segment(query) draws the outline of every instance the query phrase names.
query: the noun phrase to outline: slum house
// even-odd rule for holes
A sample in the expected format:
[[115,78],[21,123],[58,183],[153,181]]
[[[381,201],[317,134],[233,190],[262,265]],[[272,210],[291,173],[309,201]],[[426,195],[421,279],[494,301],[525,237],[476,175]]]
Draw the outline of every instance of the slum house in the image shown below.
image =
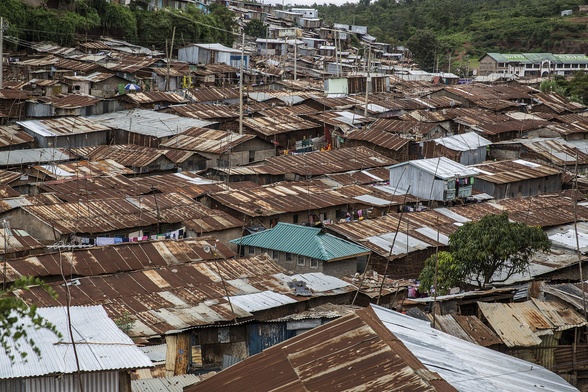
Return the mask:
[[33,142],[34,140],[32,136],[21,130],[19,126],[13,125],[0,125],[0,151],[18,150],[32,147]]
[[161,148],[172,148],[180,150],[194,151],[206,158],[206,168],[219,167],[223,168],[243,165],[248,163],[261,161],[268,157],[275,156],[275,146],[253,135],[236,133],[225,131],[194,127],[170,139],[166,142],[160,145]]
[[558,192],[562,189],[563,177],[563,172],[559,169],[530,162],[523,160],[506,160],[508,161],[489,162],[471,166],[470,167],[478,171],[473,188],[475,191],[485,193],[497,199],[532,196],[548,193]]
[[[16,90],[22,90],[30,97],[49,97],[60,94],[68,94],[68,85],[58,80],[32,79],[27,82],[20,82],[16,85],[12,85],[8,82],[4,81],[4,87]],[[27,117],[29,114],[29,109],[27,104]]]
[[63,116],[81,116],[98,115],[120,109],[119,105],[116,102],[103,100],[92,96],[84,96],[76,94],[71,94],[64,96],[55,96],[50,99],[51,105],[53,109],[53,115],[58,117]]
[[[175,265],[197,262],[218,260],[235,257],[235,253],[211,236],[201,238],[169,239],[150,241],[133,242],[104,246],[65,249],[60,251],[53,249],[49,252],[17,258],[12,258],[7,261],[6,276],[7,282],[13,282],[25,276],[35,276],[40,278],[45,282],[63,282],[62,270],[66,271],[70,279],[101,276],[148,269],[152,268],[171,267]],[[215,252],[205,252],[209,248],[215,248]]]
[[175,193],[132,196],[114,198],[43,205],[26,205],[4,213],[15,227],[21,227],[43,243],[52,243],[62,240],[68,242],[71,236],[75,236],[80,244],[101,245],[160,238],[173,235],[177,238],[189,235],[195,237],[207,234],[214,234],[225,242],[236,237],[241,233],[242,222],[232,218],[222,211],[214,211],[186,196]]
[[[356,129],[371,123],[373,119],[362,116],[349,111],[331,111],[329,112],[325,112],[313,114],[304,114],[303,117],[322,125],[322,134],[324,134],[324,142],[321,137],[318,141],[324,143],[325,147],[339,148],[343,147],[344,137],[351,130]],[[321,148],[320,144],[313,143],[312,147],[316,149]]]
[[238,83],[238,75],[239,69],[220,63],[215,64],[198,65],[194,71],[193,69],[194,79],[190,78],[191,84],[197,87],[224,86],[236,84]]
[[17,123],[23,131],[33,137],[36,145],[42,148],[71,148],[93,146],[107,144],[111,141],[112,135],[111,128],[99,122],[82,117],[64,117],[66,118],[39,120],[19,121]]
[[243,118],[243,126],[244,132],[254,135],[261,139],[274,144],[278,148],[288,150],[297,150],[299,145],[304,148],[308,142],[311,147],[313,146],[313,139],[318,138],[324,135],[323,129],[320,124],[295,116],[284,115],[280,117],[268,116]]
[[374,218],[329,225],[324,228],[327,232],[370,249],[372,253],[366,269],[374,270],[381,274],[389,275],[396,279],[401,278],[413,279],[418,277],[426,259],[435,253],[438,248],[442,250],[448,245],[448,236],[458,227],[452,227],[452,221],[445,218],[438,221],[430,222],[423,221],[419,218],[426,215],[408,216],[402,221],[398,215],[394,214]]
[[104,159],[106,160],[90,161],[85,160],[68,163],[37,165],[31,166],[24,170],[24,174],[29,177],[29,182],[32,186],[31,190],[31,194],[36,194],[34,187],[42,187],[48,182],[52,181],[88,179],[89,181],[93,177],[113,177],[125,175],[133,175],[133,171],[112,160]]
[[[523,392],[539,388],[551,391],[572,391],[577,390],[559,376],[540,366],[471,343],[433,329],[428,321],[419,320],[379,306],[372,305],[313,330],[304,335],[269,349],[186,389],[186,392],[209,391],[237,391],[244,382],[266,391],[277,391],[287,384],[299,389],[334,391],[349,387],[361,390],[387,391],[391,388],[402,390],[409,385],[419,391],[469,391],[481,389],[492,392],[512,391]],[[331,364],[326,374],[315,366],[316,357],[323,358]],[[266,369],[272,365],[281,378],[265,377],[256,369]],[[357,355],[357,349],[383,356],[376,359],[367,355]],[[342,368],[346,370],[344,377],[338,374]],[[380,369],[383,363],[393,367]],[[381,345],[383,341],[396,343]]]
[[333,150],[319,151],[293,155],[283,155],[266,158],[262,163],[235,168],[230,170],[217,168],[209,171],[213,177],[217,177],[221,180],[230,182],[239,181],[250,181],[260,184],[269,184],[285,180],[292,181],[299,181],[328,174],[348,172],[354,170],[362,170],[379,167],[384,167],[396,163],[396,161],[361,146]]
[[[139,85],[143,91],[148,91],[151,89],[152,77],[151,67],[158,60],[150,56],[141,56],[118,53],[115,57],[107,57],[102,64],[107,70],[115,73],[115,75],[127,81],[127,83],[131,83]],[[124,85],[119,85],[119,95],[125,94]]]
[[7,169],[15,169],[15,171],[20,171],[32,164],[42,164],[58,162],[74,161],[79,158],[75,155],[67,152],[66,149],[60,148],[38,148],[34,149],[27,149],[8,151],[0,151],[0,167]]
[[383,155],[393,159],[399,162],[403,162],[409,160],[409,147],[410,139],[375,128],[368,128],[359,130],[353,130],[347,134],[345,145],[350,147],[361,146],[368,148]]
[[[406,121],[390,119],[379,119],[369,126],[369,129],[388,132],[389,133],[400,135],[402,137],[417,141],[430,140],[447,136],[452,133],[440,125],[435,123],[427,123],[416,121]],[[414,153],[410,152],[412,156]]]
[[206,65],[211,64],[222,63],[235,68],[240,68],[241,64],[241,60],[243,57],[243,67],[245,70],[249,69],[250,55],[246,50],[243,54],[242,50],[230,48],[218,43],[211,44],[192,44],[178,49],[178,60],[190,63],[191,64],[202,64]]
[[226,105],[210,104],[197,103],[193,104],[171,106],[169,109],[171,113],[186,117],[200,119],[218,123],[218,129],[229,131],[238,131],[239,125],[238,121],[239,117],[239,112],[237,108]]
[[121,144],[117,145],[104,145],[87,148],[71,149],[70,151],[76,154],[80,157],[94,161],[109,159],[114,161],[119,164],[129,168],[135,173],[140,174],[145,174],[157,172],[166,172],[180,170],[203,170],[206,166],[207,158],[195,152],[191,151],[172,149],[159,149],[131,144]]
[[153,92],[158,92],[177,91],[187,87],[191,87],[191,83],[187,82],[191,73],[187,66],[181,69],[178,67],[170,66],[170,68],[164,67],[152,67],[152,88]]
[[[39,194],[49,193],[54,196],[65,202],[72,202],[121,198],[128,196],[135,196],[146,195],[154,192],[154,189],[146,182],[133,181],[121,174],[113,174],[106,176],[92,176],[74,175],[66,176],[62,179],[41,181],[35,184],[35,188]],[[90,170],[94,168],[93,166],[88,166]],[[100,169],[99,165],[94,167]]]
[[481,163],[486,161],[487,149],[493,143],[472,131],[467,133],[431,140],[422,143],[422,155],[426,158],[446,157],[463,165],[472,165]]
[[26,93],[22,91],[6,89],[0,89],[0,119],[4,124],[11,119],[21,119],[25,117],[26,109],[26,101],[28,97]]
[[119,112],[89,117],[90,120],[100,123],[113,129],[114,133],[115,144],[134,144],[142,146],[153,147],[157,148],[160,144],[190,128],[195,127],[207,128],[215,125],[215,123],[204,120],[186,118],[165,113],[141,109],[134,109],[127,111],[119,111]]
[[324,232],[318,228],[280,222],[275,226],[231,241],[232,244],[237,245],[240,256],[266,253],[271,256],[274,261],[289,271],[300,273],[319,272],[337,277],[352,276],[357,272],[360,264],[365,266],[365,261],[371,252],[367,249]]
[[[516,303],[479,303],[480,314],[489,325],[501,338],[503,345],[500,351],[551,369],[574,385],[585,387],[588,383],[585,364],[579,363],[578,358],[584,358],[588,353],[582,336],[587,323],[586,319],[564,302],[558,299],[549,301],[534,300]],[[566,352],[571,353],[574,349],[576,354],[569,357],[561,354]]]
[[[132,178],[131,181],[139,187],[144,186],[149,186],[154,191],[162,193],[179,193],[197,199],[206,194],[212,192],[217,192],[229,189],[228,184],[206,178],[198,175],[193,172],[184,171],[180,173],[170,173],[158,175],[151,175],[147,177],[142,177]],[[234,183],[237,188],[246,186],[246,183]],[[258,185],[250,184],[253,187]]]
[[296,183],[289,183],[285,182],[256,188],[226,191],[207,195],[202,199],[203,203],[215,209],[219,209],[228,213],[244,223],[244,227],[259,227],[272,228],[279,222],[302,224],[313,226],[345,218],[348,207],[349,200],[341,195],[332,192],[324,184]]
[[10,226],[10,221],[5,221],[0,229],[0,254],[3,260],[11,260],[20,257],[42,254],[46,251],[46,246],[42,244],[30,235],[24,230]]
[[[278,391],[286,385],[295,390],[313,390],[330,391],[346,389],[384,391],[406,388],[409,384],[414,391],[456,391],[450,384],[428,369],[392,334],[376,316],[370,307],[347,315],[320,327],[268,349],[259,354],[220,372],[208,379],[185,389],[190,392],[205,391],[239,391],[245,383],[253,389],[268,391]],[[324,369],[320,369],[315,362],[319,356],[330,365]],[[275,376],[268,376],[268,368]],[[346,369],[345,374],[340,374],[341,369]]]
[[[49,308],[37,308],[37,315],[53,325],[59,336],[47,329],[35,326],[29,318],[19,321],[15,327],[21,327],[26,333],[25,337],[16,342],[9,338],[7,344],[16,357],[14,360],[3,350],[0,356],[0,389],[13,392],[72,391],[83,385],[84,391],[91,392],[111,391],[116,392],[131,392],[131,372],[143,368],[149,368],[153,366],[151,361],[132,341],[107,314],[101,306],[66,306]],[[27,343],[30,338],[38,352]],[[26,353],[26,360],[20,358],[19,353]],[[75,343],[75,351],[71,348]]]
[[186,96],[192,103],[215,104],[239,104],[239,89],[231,87],[202,87],[200,88],[194,88],[186,90]]
[[0,198],[20,197],[20,193],[13,188],[13,186],[17,186],[21,184],[23,179],[23,174],[19,172],[16,172],[4,170],[0,170]]
[[172,105],[183,104],[187,103],[189,101],[180,94],[172,92],[153,91],[151,92],[130,92],[116,97],[119,102],[126,106],[125,109],[136,108],[140,108],[150,110],[158,110],[166,108]]
[[494,143],[506,140],[510,140],[525,137],[532,137],[531,135],[535,133],[543,134],[548,131],[543,131],[551,124],[544,120],[540,121],[534,120],[519,120],[501,117],[496,117],[493,119],[486,119],[482,116],[474,117],[469,117],[461,116],[453,119],[453,122],[457,124],[459,130],[463,130],[464,132],[473,131]]
[[568,99],[556,93],[552,92],[547,93],[540,92],[533,96],[532,112],[537,113],[553,114],[562,115],[575,113],[579,113],[585,109],[584,105],[580,103],[571,101]]
[[474,183],[474,179],[479,173],[475,168],[462,165],[444,157],[419,160],[413,160],[397,164],[390,167],[390,186],[397,188],[405,193],[409,193],[421,199],[426,200],[438,201],[443,203],[459,201],[472,195],[472,187]]
[[[226,258],[184,263],[106,275],[82,277],[70,280],[71,305],[103,305],[110,317],[115,320],[125,316],[131,319],[127,334],[136,341],[158,343],[165,341],[167,346],[166,361],[166,375],[171,376],[219,366],[226,355],[239,360],[257,353],[296,334],[298,329],[308,329],[303,325],[287,330],[288,322],[267,322],[275,319],[300,312],[325,303],[345,304],[350,302],[354,287],[339,279],[319,273],[289,275],[266,255],[244,258]],[[49,298],[42,290],[18,291],[16,295],[29,303],[59,306],[65,298],[65,290],[60,281],[50,284],[58,293],[58,299]],[[215,248],[203,246],[202,250],[215,254]]]
[[115,75],[115,74],[103,72],[95,72],[84,77],[89,83],[89,89],[87,94],[100,98],[111,98],[119,94],[120,90],[124,88],[128,81]]
[[[522,86],[512,86],[510,90],[501,86],[489,86],[481,84],[464,85],[445,87],[429,94],[432,97],[447,97],[461,103],[462,107],[467,108],[477,108],[480,104],[488,106],[491,103],[496,106],[495,113],[505,109],[512,110],[519,106],[523,108],[532,103],[534,96],[540,91]],[[500,101],[507,103],[506,106]]]

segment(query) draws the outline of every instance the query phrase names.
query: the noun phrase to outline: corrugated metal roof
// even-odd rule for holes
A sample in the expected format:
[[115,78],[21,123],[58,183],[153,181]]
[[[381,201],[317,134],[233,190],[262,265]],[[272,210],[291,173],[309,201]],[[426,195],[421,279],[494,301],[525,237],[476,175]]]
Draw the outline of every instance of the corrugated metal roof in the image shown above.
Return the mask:
[[243,223],[225,213],[208,208],[189,197],[176,193],[147,195],[113,199],[84,201],[47,205],[26,206],[22,207],[26,212],[51,225],[55,231],[62,234],[73,233],[106,233],[112,231],[148,226],[160,223],[179,223],[196,219],[218,217],[212,231],[241,227]]
[[199,119],[187,118],[156,111],[139,109],[133,109],[133,110],[114,112],[97,116],[87,117],[92,121],[97,122],[114,129],[119,129],[144,135],[153,136],[160,138],[164,138],[174,136],[184,131],[193,127],[207,127],[216,123]]
[[480,173],[473,167],[468,167],[444,157],[438,157],[440,158],[423,159],[413,160],[392,166],[394,168],[407,165],[411,165],[422,170],[434,175],[436,177],[443,179],[450,179],[464,177],[476,176]]
[[256,312],[298,302],[294,299],[282,294],[271,291],[264,291],[262,292],[229,297],[232,304],[248,312]]
[[224,105],[220,105],[196,103],[192,104],[177,106],[172,106],[171,109],[181,116],[203,119],[235,119],[239,117],[238,109]]
[[559,169],[523,160],[508,160],[503,161],[483,163],[469,166],[471,168],[480,172],[477,178],[495,184],[503,184],[541,178],[557,175],[563,172]]
[[243,120],[243,126],[247,128],[251,131],[257,132],[265,136],[272,136],[296,131],[312,129],[321,127],[316,123],[297,116],[292,116],[284,115],[280,117],[245,117]]
[[[163,267],[192,262],[235,256],[234,252],[221,243],[216,243],[213,237],[202,237],[179,240],[166,240],[133,242],[103,247],[86,248],[58,253],[47,253],[39,255],[11,259],[7,261],[7,281],[11,282],[23,276],[37,276],[43,278],[61,276],[62,268],[69,274],[83,277],[104,275],[158,267]],[[205,252],[206,248],[216,247],[215,253]],[[39,243],[34,240],[29,239],[34,243]]]
[[556,392],[569,392],[577,390],[558,375],[540,366],[494,350],[479,346],[431,328],[429,322],[410,317],[378,306],[371,305],[378,317],[386,327],[390,331],[430,370],[436,372],[459,391],[464,392],[478,391],[495,392],[527,392],[536,390]]
[[30,135],[23,131],[17,126],[11,125],[0,125],[0,147],[4,147],[33,142],[34,138]]
[[378,146],[396,151],[403,147],[410,142],[410,139],[398,136],[398,135],[375,128],[369,128],[361,130],[356,130],[348,134],[348,138],[351,140],[361,140],[370,142]]
[[[74,163],[51,164],[32,166],[32,168],[39,171],[42,175],[44,180],[86,177],[109,176],[116,176],[126,174],[133,174],[133,171],[112,160],[106,159],[94,161],[78,161]],[[41,186],[47,186],[49,182],[45,181]],[[56,189],[54,190],[63,193],[63,189]]]
[[201,88],[194,88],[186,90],[186,96],[193,100],[195,102],[213,102],[239,98],[239,88],[229,87],[222,88],[214,87],[203,87]]
[[567,309],[559,303],[533,300],[520,303],[488,303],[478,302],[479,307],[485,318],[507,347],[532,347],[541,344],[542,340],[539,336],[554,334],[552,332],[586,325],[587,321],[571,309]]
[[[72,305],[102,304],[110,316],[115,319],[127,314],[135,321],[128,335],[135,337],[147,337],[169,332],[252,317],[251,313],[235,305],[231,308],[225,296],[233,297],[269,291],[287,296],[299,302],[318,297],[343,294],[353,291],[354,287],[338,279],[322,274],[302,274],[291,277],[267,255],[259,255],[254,257],[179,264],[108,275],[74,279],[70,287]],[[15,293],[27,302],[43,306],[61,305],[67,297],[63,285],[58,282],[50,285],[58,294],[57,299],[50,298],[43,288],[32,288],[26,292],[21,290]],[[313,291],[311,296],[296,296],[293,289],[287,284],[294,279],[307,281],[307,286]],[[250,304],[256,299],[248,297],[250,306],[263,306]],[[224,280],[219,277],[219,270]]]
[[0,166],[28,165],[28,164],[67,161],[74,160],[78,157],[67,152],[66,149],[52,148],[38,148],[36,149],[26,149],[10,151],[0,151]]
[[192,385],[202,380],[202,376],[191,374],[187,374],[170,377],[145,379],[131,380],[131,392],[183,392],[184,388]]
[[230,242],[241,246],[245,245],[295,254],[326,261],[330,261],[339,259],[350,258],[369,253],[368,249],[326,233],[322,232],[321,228],[316,228],[279,222],[275,227],[237,239],[231,240]]
[[161,144],[160,147],[167,148],[171,148],[202,152],[217,154],[222,154],[247,141],[255,138],[255,135],[238,134],[233,132],[203,128],[192,128]]
[[371,309],[365,308],[356,313],[345,316],[267,349],[261,353],[246,359],[196,385],[186,388],[185,392],[225,392],[242,391],[245,384],[251,389],[262,391],[281,391],[285,390],[298,391],[387,391],[400,390],[408,392],[456,391],[449,384],[439,377],[435,370],[427,370],[382,324]]
[[[73,109],[85,107],[92,106],[96,104],[102,99],[87,95],[75,94],[70,94],[62,97],[56,97],[51,99],[52,104],[55,108],[66,109]],[[76,121],[76,127],[78,124]]]
[[177,93],[169,92],[154,91],[152,92],[137,92],[129,93],[124,96],[124,100],[127,100],[140,105],[145,104],[150,104],[160,102],[164,102],[176,104],[185,103],[189,101],[183,97],[183,96]]
[[42,357],[37,356],[24,338],[19,341],[20,347],[16,350],[12,341],[8,340],[9,346],[18,352],[27,352],[26,362],[18,358],[12,363],[4,351],[0,351],[0,379],[46,376],[64,374],[74,374],[77,370],[77,361],[82,372],[134,369],[152,367],[152,363],[146,355],[134,345],[132,341],[108,316],[104,309],[100,306],[79,307],[73,306],[69,308],[71,319],[73,340],[76,344],[77,357],[75,359],[68,324],[67,311],[65,307],[45,308],[37,308],[37,314],[53,324],[63,337],[59,338],[47,329],[38,329],[33,327],[27,319],[19,321],[18,325],[24,325],[28,334],[26,339],[31,339],[40,350]]
[[449,149],[456,151],[468,151],[475,150],[481,147],[487,146],[493,143],[474,132],[468,132],[466,133],[432,140],[437,144],[442,145]]
[[52,119],[21,121],[17,122],[18,125],[35,133],[45,137],[64,136],[89,133],[93,132],[106,131],[111,128],[97,121],[93,121],[87,118],[76,116],[74,117],[64,117]]

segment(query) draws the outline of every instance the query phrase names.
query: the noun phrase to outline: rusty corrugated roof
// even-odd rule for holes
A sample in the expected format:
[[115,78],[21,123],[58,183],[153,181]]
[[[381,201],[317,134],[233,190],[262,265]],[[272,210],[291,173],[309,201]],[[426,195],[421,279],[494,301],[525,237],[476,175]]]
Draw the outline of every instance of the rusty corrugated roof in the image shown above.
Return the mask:
[[238,220],[228,218],[228,214],[208,208],[188,197],[177,193],[170,193],[112,199],[93,200],[45,205],[34,205],[22,206],[23,210],[52,226],[56,232],[63,234],[72,233],[104,233],[112,231],[152,225],[159,223],[178,223],[206,217],[219,217],[214,231],[238,227],[242,225]]
[[255,138],[255,135],[239,134],[234,132],[194,127],[176,136],[161,144],[160,147],[167,148],[171,148],[216,154],[223,154],[231,150],[240,144]]
[[239,117],[238,109],[225,105],[204,104],[200,103],[196,103],[194,104],[190,104],[178,106],[172,106],[171,109],[181,116],[203,119],[235,119]]
[[[168,240],[133,242],[102,247],[98,247],[50,253],[11,259],[7,263],[7,281],[11,282],[25,276],[32,276],[44,278],[55,277],[61,277],[62,272],[72,276],[88,277],[155,268],[200,261],[234,257],[235,253],[212,237],[203,237],[180,240]],[[216,254],[204,251],[205,247],[216,247]],[[37,242],[33,240],[38,246],[44,246]]]
[[[113,274],[72,279],[68,288],[71,296],[71,305],[103,305],[111,318],[129,317],[134,321],[128,334],[132,337],[150,337],[174,331],[252,318],[254,314],[236,305],[230,306],[227,295],[241,303],[245,300],[263,310],[291,303],[306,301],[312,298],[344,294],[354,291],[354,287],[338,279],[318,273],[292,276],[285,275],[285,270],[274,262],[268,254],[251,257],[218,261],[205,260],[144,269]],[[42,287],[29,290],[20,290],[14,293],[28,303],[40,306],[59,306],[65,303],[67,296],[62,281],[50,285],[58,294],[57,299],[50,297]],[[324,289],[315,288],[310,296],[297,296],[289,285],[295,277],[303,280],[308,276],[313,281],[325,284]],[[173,258],[175,250],[159,249],[163,257]],[[214,253],[214,246],[208,249]],[[269,301],[264,304],[263,297]],[[104,260],[105,255],[98,260]],[[256,295],[262,298],[256,300]]]
[[304,119],[298,116],[284,115],[278,117],[247,117],[243,118],[243,126],[251,131],[256,132],[264,136],[272,136],[297,131],[319,128],[320,125],[312,121]]
[[72,202],[92,200],[111,199],[150,193],[152,191],[149,185],[133,181],[121,175],[101,176],[97,177],[91,176],[87,178],[82,175],[74,175],[69,178],[52,181],[46,181],[39,185],[39,188],[45,192],[50,192],[65,201]]
[[546,177],[561,174],[561,170],[559,169],[530,162],[522,160],[509,160],[503,161],[484,163],[470,166],[481,173],[475,178],[496,184],[503,184],[528,180]]
[[377,146],[396,151],[403,147],[410,142],[410,139],[398,136],[397,134],[392,133],[376,128],[366,128],[368,129],[356,130],[348,134],[348,138],[351,140],[357,140],[370,142]]
[[239,99],[239,89],[232,87],[225,87],[221,88],[215,87],[203,87],[201,88],[194,88],[186,90],[186,96],[193,100],[195,102],[206,102],[221,101],[229,99]]
[[55,108],[66,109],[72,109],[84,107],[92,106],[101,101],[101,99],[91,96],[87,95],[75,94],[70,94],[65,96],[52,98],[52,103]]
[[12,125],[4,125],[0,127],[0,147],[3,147],[15,145],[27,143],[31,143],[34,139],[32,136],[21,130],[18,126]]
[[567,308],[557,301],[541,301],[533,300],[520,303],[490,303],[478,302],[479,307],[485,318],[507,347],[530,347],[540,345],[542,341],[541,336],[550,335],[554,332],[586,325],[587,321],[573,309]]
[[244,360],[218,374],[185,389],[186,392],[224,392],[243,391],[243,384],[260,391],[369,391],[403,391],[407,392],[458,391],[439,375],[427,369],[398,338],[387,329],[371,308],[365,308],[307,332],[301,336],[293,338],[265,350],[259,354]]
[[64,117],[38,120],[20,121],[16,123],[22,127],[45,137],[62,136],[66,136],[76,134],[81,134],[111,130],[110,127],[84,117],[76,116]]
[[178,93],[168,92],[152,91],[154,92],[138,92],[128,93],[124,95],[123,99],[128,100],[134,103],[139,104],[150,104],[160,102],[164,102],[176,104],[186,103],[188,100]]

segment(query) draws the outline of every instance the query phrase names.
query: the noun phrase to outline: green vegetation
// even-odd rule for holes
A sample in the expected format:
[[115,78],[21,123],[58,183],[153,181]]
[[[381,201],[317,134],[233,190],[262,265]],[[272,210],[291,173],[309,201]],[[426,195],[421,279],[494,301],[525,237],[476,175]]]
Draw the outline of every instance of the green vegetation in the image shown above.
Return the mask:
[[[466,223],[453,233],[449,239],[450,253],[440,252],[437,268],[437,294],[445,294],[451,287],[462,286],[469,282],[475,282],[481,290],[493,283],[504,282],[513,275],[527,271],[531,255],[536,252],[549,250],[551,243],[542,229],[538,227],[533,227],[520,223],[510,222],[506,213],[499,215],[487,215],[478,221]],[[435,255],[426,261],[425,266],[419,278],[421,282],[421,287],[427,289],[434,284],[435,268]]]
[[146,3],[138,1],[127,7],[103,0],[73,0],[66,4],[66,9],[29,8],[19,0],[1,0],[0,5],[0,14],[9,24],[7,35],[31,42],[50,41],[63,46],[72,46],[78,38],[98,39],[102,35],[126,40],[139,45],[161,49],[165,49],[166,39],[171,40],[173,27],[176,26],[176,37],[180,45],[196,42],[219,42],[231,46],[235,37],[232,32],[236,26],[233,13],[223,6],[211,5],[209,15],[192,6],[184,11],[166,9],[154,11],[145,11]]
[[260,38],[266,38],[266,28],[264,24],[264,23],[259,20],[253,19],[246,24],[244,28],[244,31],[247,35]]
[[562,76],[555,76],[554,80],[544,81],[540,87],[543,92],[555,92],[569,98],[573,101],[588,105],[588,74],[583,71],[580,71],[575,73],[571,79],[567,79]]
[[476,59],[488,52],[557,52],[580,53],[585,52],[588,36],[585,32],[588,18],[560,17],[560,11],[568,9],[577,10],[578,5],[586,2],[582,0],[379,0],[375,1],[363,0],[356,4],[347,3],[337,7],[333,4],[317,6],[320,15],[328,23],[342,23],[368,26],[368,33],[376,36],[378,40],[395,44],[408,44],[410,39],[424,30],[432,32],[439,43],[437,54],[441,69],[447,62],[449,53],[453,54],[452,59],[458,61],[466,54]]
[[[43,355],[34,341],[28,335],[27,330],[30,324],[37,329],[45,328],[54,333],[57,337],[61,337],[60,333],[56,330],[55,326],[37,314],[35,306],[29,306],[23,301],[7,292],[0,290],[0,342],[2,347],[9,358],[14,362],[17,356],[26,361],[27,352],[21,350],[23,342],[29,345],[37,356]],[[27,290],[31,285],[43,286],[52,297],[56,297],[56,293],[48,287],[44,286],[42,281],[38,278],[31,278],[23,277],[14,282],[11,290]]]

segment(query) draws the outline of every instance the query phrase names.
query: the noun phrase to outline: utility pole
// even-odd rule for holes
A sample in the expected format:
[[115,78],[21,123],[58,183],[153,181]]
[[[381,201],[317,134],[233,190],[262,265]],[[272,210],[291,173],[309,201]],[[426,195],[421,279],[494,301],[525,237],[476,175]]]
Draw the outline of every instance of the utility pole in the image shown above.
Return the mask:
[[294,79],[296,82],[297,78],[297,37],[295,34],[294,39]]
[[[170,77],[170,66],[171,60],[173,53],[173,48],[175,35],[176,27],[174,26],[172,34],[171,45],[170,52],[169,50],[167,61],[167,69],[166,82],[165,91],[169,91]],[[166,48],[167,50],[167,46],[166,44]]]
[[4,64],[3,55],[3,40],[4,28],[3,17],[0,17],[0,89],[4,88],[3,87],[3,62]]
[[366,86],[365,98],[364,109],[364,117],[368,117],[368,101],[369,89],[370,73],[370,69],[371,63],[370,65],[371,55],[371,45],[368,44],[368,50],[367,65]]
[[245,37],[244,28],[241,31],[241,53],[239,85],[239,134],[242,135],[243,133],[243,83],[244,61],[244,53]]

